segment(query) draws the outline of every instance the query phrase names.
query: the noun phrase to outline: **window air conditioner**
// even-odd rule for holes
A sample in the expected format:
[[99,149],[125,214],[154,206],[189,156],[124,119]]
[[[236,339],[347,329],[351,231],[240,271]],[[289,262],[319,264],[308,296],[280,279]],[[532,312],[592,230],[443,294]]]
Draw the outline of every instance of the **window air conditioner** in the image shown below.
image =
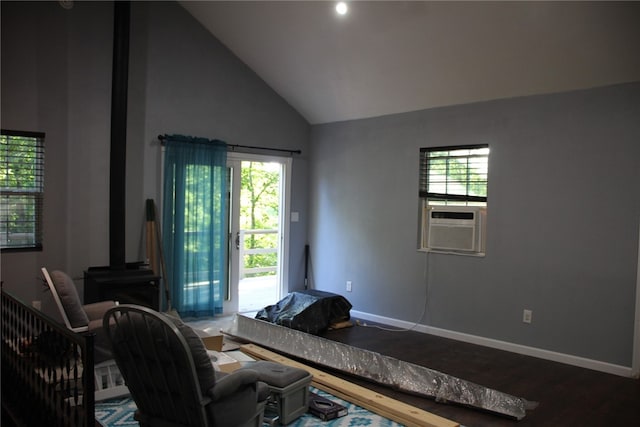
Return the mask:
[[474,206],[427,206],[426,248],[432,250],[478,253],[484,252],[484,233],[486,221],[486,208]]

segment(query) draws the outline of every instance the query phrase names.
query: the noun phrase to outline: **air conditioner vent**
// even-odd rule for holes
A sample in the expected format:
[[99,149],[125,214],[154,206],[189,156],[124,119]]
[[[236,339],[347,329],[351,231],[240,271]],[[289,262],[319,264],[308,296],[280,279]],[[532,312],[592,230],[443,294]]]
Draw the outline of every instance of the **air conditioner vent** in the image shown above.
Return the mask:
[[437,251],[446,251],[476,253],[484,252],[484,236],[486,207],[427,206],[426,224],[424,228],[423,245],[426,249]]
[[442,219],[463,220],[474,220],[475,216],[475,212],[446,211],[432,210],[431,213],[431,219]]

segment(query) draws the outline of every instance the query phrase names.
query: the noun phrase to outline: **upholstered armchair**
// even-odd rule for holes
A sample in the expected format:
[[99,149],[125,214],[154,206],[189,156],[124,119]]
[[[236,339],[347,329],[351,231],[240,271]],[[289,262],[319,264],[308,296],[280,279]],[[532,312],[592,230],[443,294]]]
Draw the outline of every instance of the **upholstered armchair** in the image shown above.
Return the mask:
[[264,408],[269,392],[267,385],[258,381],[258,373],[252,370],[244,370],[228,374],[214,371],[213,366],[200,337],[179,319],[141,306],[131,305],[120,305],[107,311],[103,321],[113,350],[113,354],[137,407],[135,417],[142,427],[182,427],[191,426],[196,427],[213,426],[219,427],[262,426]]
[[64,272],[57,270],[49,272],[44,266],[41,270],[44,280],[47,284],[65,326],[73,332],[82,333],[86,332],[94,334],[95,385],[96,385],[95,396],[96,401],[129,394],[112,356],[110,345],[104,332],[102,320],[107,310],[117,305],[116,301],[107,301],[83,305],[80,298],[73,280]]
[[102,332],[102,320],[107,310],[118,304],[113,301],[106,301],[84,305],[82,304],[74,282],[67,274],[61,271],[57,270],[49,272],[46,268],[42,268],[41,271],[59,311],[63,321],[67,328],[75,332],[92,332],[96,333],[95,341],[95,351],[94,356],[96,363],[98,363],[111,358],[111,353],[104,334]]

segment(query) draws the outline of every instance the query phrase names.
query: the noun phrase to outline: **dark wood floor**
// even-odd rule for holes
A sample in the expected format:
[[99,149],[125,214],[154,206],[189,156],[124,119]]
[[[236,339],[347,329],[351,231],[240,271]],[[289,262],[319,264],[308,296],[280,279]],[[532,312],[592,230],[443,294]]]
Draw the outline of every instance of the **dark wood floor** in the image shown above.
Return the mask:
[[519,421],[455,405],[438,403],[433,400],[399,392],[361,380],[349,378],[349,380],[406,403],[455,421],[467,427],[581,426],[612,426],[625,427],[640,426],[640,381],[540,359],[415,332],[390,332],[370,327],[354,326],[355,327],[325,332],[323,337],[420,365],[539,403],[537,408],[528,412],[525,418]]
[[[640,426],[640,380],[636,380],[498,350],[416,332],[390,332],[368,327],[355,326],[351,328],[325,332],[323,337],[420,365],[539,403],[537,408],[528,412],[524,419],[517,421],[460,406],[438,403],[433,400],[404,393],[335,372],[334,374],[391,397],[457,422],[467,427],[524,427],[533,426],[556,427],[631,427]],[[2,425],[12,426],[3,415]]]

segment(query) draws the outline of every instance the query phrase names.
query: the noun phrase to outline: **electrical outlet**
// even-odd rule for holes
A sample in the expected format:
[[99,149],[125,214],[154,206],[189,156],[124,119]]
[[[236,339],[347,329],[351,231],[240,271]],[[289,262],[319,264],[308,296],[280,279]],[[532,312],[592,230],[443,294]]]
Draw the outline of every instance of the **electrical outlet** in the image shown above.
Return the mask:
[[523,312],[523,317],[522,319],[523,323],[528,323],[528,324],[532,323],[532,310],[526,309],[524,309]]
[[346,284],[346,291],[348,292],[352,292],[352,281],[347,281]]

